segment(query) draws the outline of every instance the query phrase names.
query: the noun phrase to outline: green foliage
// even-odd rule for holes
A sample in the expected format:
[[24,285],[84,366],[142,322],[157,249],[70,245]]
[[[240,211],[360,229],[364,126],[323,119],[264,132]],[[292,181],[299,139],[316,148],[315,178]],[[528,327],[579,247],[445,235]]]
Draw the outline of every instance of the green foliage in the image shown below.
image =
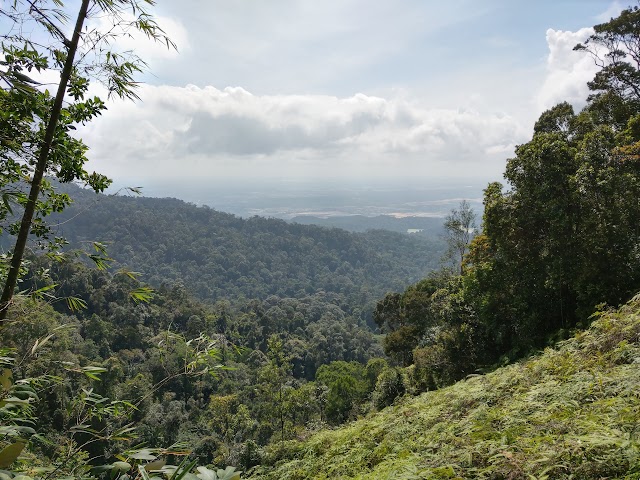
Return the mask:
[[[121,367],[127,357],[102,359],[94,356],[101,364],[89,364],[86,355],[91,353],[91,342],[82,339],[83,321],[55,313],[50,306],[21,297],[20,302],[3,328],[3,349],[0,353],[0,459],[5,467],[38,478],[61,478],[71,475],[87,478],[108,471],[113,479],[125,474],[134,479],[139,468],[169,455],[186,457],[190,453],[182,447],[164,449],[155,446],[146,449],[130,448],[135,437],[140,440],[147,429],[147,410],[152,407],[151,400],[170,386],[171,382],[209,378],[218,378],[207,374],[220,371],[217,343],[210,340],[204,334],[188,339],[177,333],[169,332],[148,339],[150,360],[157,360],[159,381],[152,385],[145,375],[134,369],[129,382],[123,382],[124,373]],[[195,466],[190,459],[180,467],[165,466],[157,475],[176,478],[182,473],[187,477]],[[224,478],[234,478],[237,472],[216,472]],[[184,442],[194,446],[198,444],[197,438],[189,437]],[[134,393],[129,401],[117,396],[123,393]],[[121,300],[129,303],[126,293]],[[166,439],[160,434],[156,441]]]
[[[451,372],[450,361],[466,350],[464,336],[477,335],[475,343],[494,355],[475,355],[464,369],[468,374],[476,367],[485,367],[497,362],[518,358],[575,328],[584,327],[596,304],[620,305],[640,288],[640,262],[638,257],[640,209],[637,199],[640,194],[637,117],[640,106],[638,71],[633,55],[637,54],[640,36],[638,7],[633,7],[607,23],[595,27],[595,32],[584,45],[575,48],[592,54],[602,68],[589,86],[594,92],[585,108],[577,114],[566,101],[543,113],[535,124],[533,139],[516,148],[516,156],[508,161],[505,173],[508,189],[494,182],[485,189],[483,233],[472,242],[470,253],[465,258],[461,293],[471,312],[470,316],[454,321],[455,328],[449,328],[436,350],[418,352],[419,360],[425,369],[430,362],[434,365],[430,372],[418,367],[416,379],[424,384],[439,385],[460,377],[460,373]],[[598,58],[599,50],[607,53]]]
[[[76,314],[89,320],[90,337],[98,344],[108,342],[119,349],[139,346],[141,335],[148,335],[140,323],[144,323],[141,318],[136,323],[130,319],[140,317],[140,312],[146,312],[150,322],[157,322],[165,328],[175,328],[194,337],[205,331],[210,337],[221,335],[236,346],[266,352],[268,338],[274,334],[284,339],[283,348],[291,359],[294,377],[312,380],[317,369],[321,364],[336,360],[365,362],[382,353],[377,341],[365,322],[361,311],[351,313],[346,299],[342,295],[322,293],[302,297],[298,299],[270,296],[262,301],[237,300],[233,306],[228,302],[219,302],[212,307],[206,308],[191,298],[184,287],[160,287],[148,303],[150,309],[127,299],[141,288],[140,283],[126,272],[116,272],[111,281],[109,273],[97,272],[70,261],[52,262],[45,258],[38,258],[33,260],[23,285],[24,289],[39,290],[53,283],[58,286],[50,292],[59,298],[76,298],[86,303],[86,308]],[[64,304],[57,302],[54,306],[61,312],[68,312]],[[42,271],[48,271],[48,277],[44,279],[38,274]],[[157,309],[167,310],[164,317]],[[114,309],[113,301],[121,305]],[[100,318],[89,319],[93,314]]]
[[325,409],[327,421],[333,424],[342,423],[355,413],[354,409],[363,402],[369,392],[365,368],[361,363],[338,361],[321,366],[316,373],[316,381],[328,387]]
[[[573,128],[577,118],[563,105],[542,115],[533,139],[516,150],[517,156],[508,162],[505,176],[510,183],[510,190],[504,192],[499,184],[490,185],[485,192],[484,237],[474,244],[469,259],[469,297],[475,297],[479,315],[490,331],[500,332],[493,348],[515,356],[543,343],[546,337],[557,330],[573,328],[591,313],[596,302],[618,305],[640,287],[640,266],[636,254],[639,238],[636,226],[640,218],[640,209],[634,199],[640,194],[640,177],[632,145],[618,146],[614,130],[608,125],[594,126],[589,132],[577,132]],[[562,124],[562,128],[548,126]]]
[[291,224],[281,220],[256,217],[244,219],[205,207],[198,207],[178,200],[122,196],[97,196],[69,185],[58,185],[59,189],[74,198],[74,204],[56,216],[54,220],[64,226],[61,232],[70,243],[69,248],[78,249],[89,239],[99,239],[108,246],[109,254],[117,266],[144,273],[144,280],[156,289],[165,284],[180,283],[199,299],[210,303],[227,300],[233,303],[238,298],[266,300],[271,294],[284,298],[300,298],[321,293],[342,295],[350,313],[360,310],[365,320],[374,302],[388,291],[401,289],[420,279],[437,266],[442,250],[442,243],[403,234],[379,230],[362,233],[355,233],[309,225]]
[[[111,245],[109,257],[103,243],[95,243],[87,257],[98,269],[67,261],[51,263],[64,241],[53,236],[50,258],[33,258],[18,269],[29,274],[21,285],[33,295],[15,300],[16,310],[4,324],[0,360],[0,466],[35,478],[65,476],[110,478],[237,479],[235,469],[195,467],[199,462],[219,466],[231,463],[253,471],[254,478],[611,478],[640,475],[637,435],[640,298],[617,312],[598,312],[591,329],[536,358],[481,377],[477,373],[526,354],[587,324],[595,303],[619,304],[640,288],[640,168],[640,77],[632,61],[640,34],[637,7],[600,26],[580,50],[608,49],[587,106],[578,114],[565,102],[541,114],[530,141],[518,147],[505,172],[508,189],[495,182],[486,188],[483,233],[476,236],[473,213],[465,202],[444,221],[456,273],[443,271],[378,301],[373,318],[383,334],[389,366],[370,330],[369,307],[384,293],[425,276],[438,246],[422,239],[378,231],[356,234],[257,218],[246,220],[173,200],[104,197],[88,210],[86,192],[44,183],[49,192],[36,207],[37,218],[22,223],[43,240],[54,235],[41,219],[56,212],[73,244],[98,236]],[[11,223],[15,208],[30,205],[23,189],[15,186],[42,157],[40,124],[54,108],[47,93],[34,88],[26,72],[64,64],[69,54],[6,43],[1,77],[9,87],[0,91],[0,154],[7,171],[0,173],[0,222]],[[54,147],[43,171],[65,182],[81,179],[98,191],[108,184],[106,178],[83,171],[85,146],[68,135],[74,124],[92,119],[104,108],[98,99],[84,99],[91,69],[69,71],[69,103],[53,123]],[[137,66],[117,52],[108,52],[100,65],[114,91],[129,96]],[[127,269],[108,275],[106,266],[126,262],[128,267],[146,271],[150,282],[159,286],[156,295]],[[321,432],[299,443],[327,422],[334,425],[359,418],[372,407],[382,411],[341,430]],[[144,13],[134,26],[152,37],[162,34]],[[64,223],[71,215],[68,191],[86,212],[73,223]],[[127,1],[99,4],[119,22]],[[57,311],[38,302],[66,298]],[[404,394],[441,388],[411,401]],[[191,298],[191,292],[210,302],[206,307]],[[0,275],[8,276],[5,262],[0,262]],[[139,444],[131,442],[135,422]]]
[[256,468],[249,478],[283,480],[325,478],[363,479],[380,478],[469,478],[484,479],[507,478],[517,479],[546,478],[563,479],[634,478],[640,474],[638,431],[640,405],[637,392],[640,387],[640,372],[636,366],[640,355],[640,299],[636,299],[618,311],[600,313],[590,329],[526,362],[517,363],[483,376],[475,375],[452,386],[406,399],[398,405],[336,430],[321,432],[302,442],[293,442],[269,449],[261,467]]
[[379,410],[392,405],[395,400],[406,392],[407,388],[403,373],[401,369],[387,367],[381,372],[377,378],[376,385],[372,395],[372,402],[374,407]]
[[385,353],[406,366],[412,363],[411,352],[419,343],[424,332],[438,322],[438,318],[433,313],[430,300],[432,296],[443,284],[442,278],[434,276],[411,286],[401,294],[394,293],[388,294],[375,305],[374,320],[383,333],[387,334],[384,341]]
[[490,353],[485,351],[487,343],[487,331],[478,318],[469,299],[464,276],[451,276],[444,272],[430,277],[410,287],[401,294],[389,294],[377,304],[374,314],[374,318],[383,331],[387,333],[384,342],[385,353],[405,366],[415,365],[412,376],[413,387],[420,391],[450,384],[474,371],[491,360]]

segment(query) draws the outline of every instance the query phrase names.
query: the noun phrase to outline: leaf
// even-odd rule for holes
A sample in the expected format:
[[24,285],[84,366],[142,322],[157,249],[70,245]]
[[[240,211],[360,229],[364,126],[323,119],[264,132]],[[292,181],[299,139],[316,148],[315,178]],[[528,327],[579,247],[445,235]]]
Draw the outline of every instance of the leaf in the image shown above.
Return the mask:
[[153,455],[151,450],[149,449],[141,449],[129,455],[128,456],[128,457],[133,459],[140,460],[149,460],[153,461],[158,457],[154,455]]
[[91,429],[89,425],[85,424],[80,424],[73,426],[68,430],[71,432],[77,433],[77,432],[89,434],[93,435],[97,435],[99,432],[94,429]]
[[123,268],[124,269],[120,269],[117,273],[122,274],[133,280],[137,280],[138,276],[141,276],[140,272],[131,271],[127,269]]
[[130,463],[122,461],[117,461],[112,464],[113,470],[114,470],[118,472],[124,472],[129,471],[132,467]]
[[73,312],[86,309],[87,305],[87,304],[83,299],[76,297],[67,297],[66,300],[68,308]]
[[113,432],[109,437],[113,440],[126,440],[132,437],[131,433],[135,431],[135,427],[127,426],[124,427],[119,429]]
[[10,194],[8,193],[3,193],[1,198],[5,208],[9,213],[9,214],[13,215],[13,212],[10,203]]
[[239,480],[241,472],[235,470],[235,468],[229,465],[225,470],[219,469],[216,471],[203,467],[199,466],[197,469],[199,473],[195,476],[201,480]]
[[142,465],[139,465],[138,468],[139,473],[143,480],[150,480],[151,478],[148,473]]
[[0,386],[5,390],[9,390],[13,384],[13,380],[12,373],[11,369],[5,368],[1,370],[0,371]]
[[161,458],[145,465],[144,468],[147,472],[157,471],[162,469],[165,465],[167,462],[165,459]]
[[10,396],[0,401],[0,407],[9,406],[25,406],[29,405],[30,402],[28,400],[24,400],[14,396]]
[[41,339],[36,339],[36,340],[33,345],[31,351],[31,355],[33,355],[37,350],[40,347],[47,342],[53,337],[54,333],[52,333]]
[[209,469],[205,467],[199,466],[198,465],[197,470],[199,472],[196,476],[202,480],[218,480],[218,478],[215,472],[215,471]]
[[83,374],[89,378],[94,380],[99,381],[100,379],[98,375],[107,371],[107,369],[103,367],[91,366],[84,366],[86,367],[81,367],[81,370]]
[[37,432],[33,428],[25,426],[17,426],[16,429],[16,431],[22,434],[25,434],[29,436],[33,435]]
[[47,285],[36,290],[31,293],[32,298],[42,298],[45,296],[52,298],[53,298],[53,295],[46,293],[49,291],[56,288],[58,284],[50,284],[52,285]]
[[170,480],[181,480],[186,477],[189,473],[195,466],[197,464],[197,460],[191,461],[193,462],[188,463],[188,457],[185,457],[178,467],[174,473],[170,478]]
[[109,257],[96,255],[92,254],[88,254],[88,257],[93,261],[96,266],[97,270],[104,270],[108,269],[110,265],[109,265],[113,260],[113,259]]
[[5,468],[10,466],[18,457],[24,448],[25,446],[25,442],[17,442],[7,446],[0,451],[0,468]]
[[133,290],[129,293],[130,298],[136,303],[141,303],[139,302],[148,303],[152,299],[154,295],[154,291],[149,287],[140,287]]
[[93,246],[96,252],[97,252],[103,255],[107,255],[107,250],[106,245],[100,242],[93,242]]
[[109,464],[107,465],[101,465],[92,467],[91,470],[93,473],[97,473],[100,474],[106,472],[111,471],[113,467],[114,466]]
[[230,466],[228,466],[224,471],[220,469],[217,472],[218,480],[240,480],[240,476],[241,472],[237,472],[234,467]]
[[[68,324],[63,324],[54,328],[51,333],[44,337],[36,340],[31,350],[31,354],[32,356],[35,352],[52,338],[58,330],[69,328],[73,328],[73,326]],[[48,287],[45,288],[49,289]],[[50,287],[53,288],[53,286]],[[86,303],[85,306],[86,308]]]

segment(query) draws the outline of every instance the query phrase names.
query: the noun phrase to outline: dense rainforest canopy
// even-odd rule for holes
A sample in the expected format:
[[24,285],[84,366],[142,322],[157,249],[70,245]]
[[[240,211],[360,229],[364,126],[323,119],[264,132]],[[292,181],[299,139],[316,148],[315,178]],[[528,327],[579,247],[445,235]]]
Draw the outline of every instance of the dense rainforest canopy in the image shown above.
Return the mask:
[[143,198],[132,196],[97,196],[90,191],[65,186],[64,191],[75,199],[74,205],[51,217],[55,233],[70,242],[70,248],[80,248],[97,239],[108,246],[108,254],[120,265],[142,273],[148,283],[158,286],[164,283],[181,282],[201,300],[211,302],[224,299],[265,298],[270,295],[287,296],[305,296],[323,291],[342,294],[353,308],[370,306],[386,292],[403,288],[437,268],[444,246],[441,240],[378,230],[352,234],[340,229],[288,223],[282,220],[254,217],[245,219],[205,207],[199,207],[174,199]]

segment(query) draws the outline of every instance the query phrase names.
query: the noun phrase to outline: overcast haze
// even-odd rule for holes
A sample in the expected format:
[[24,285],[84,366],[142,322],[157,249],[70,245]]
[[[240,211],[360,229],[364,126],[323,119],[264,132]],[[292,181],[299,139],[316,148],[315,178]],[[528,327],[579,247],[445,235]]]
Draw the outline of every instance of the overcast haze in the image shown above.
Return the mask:
[[139,39],[123,41],[123,48],[133,47],[151,66],[140,92],[142,102],[111,102],[109,111],[79,132],[91,148],[91,168],[112,176],[119,184],[133,181],[144,186],[170,182],[217,181],[233,178],[268,179],[361,179],[465,177],[500,179],[506,159],[513,154],[514,146],[530,139],[533,123],[542,111],[565,99],[580,108],[588,94],[586,84],[596,71],[591,59],[571,48],[589,35],[591,26],[618,14],[625,4],[601,0],[564,1],[460,0],[441,2],[426,0],[378,1],[365,0],[183,1],[159,1],[155,10],[160,23],[177,43],[179,52],[168,51]]

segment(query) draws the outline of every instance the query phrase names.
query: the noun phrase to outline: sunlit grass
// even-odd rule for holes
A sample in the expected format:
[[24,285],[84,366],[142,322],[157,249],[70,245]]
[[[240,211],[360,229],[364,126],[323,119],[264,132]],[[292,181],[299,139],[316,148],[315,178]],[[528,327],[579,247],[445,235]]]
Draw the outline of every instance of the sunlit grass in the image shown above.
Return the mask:
[[288,480],[300,479],[449,479],[462,478],[493,479],[587,479],[640,478],[640,465],[638,433],[640,429],[640,296],[619,310],[601,314],[588,330],[530,360],[505,367],[485,376],[472,377],[447,388],[406,399],[397,405],[337,430],[320,432],[304,442],[289,442],[275,446],[269,452],[264,465],[255,471],[252,478]]

